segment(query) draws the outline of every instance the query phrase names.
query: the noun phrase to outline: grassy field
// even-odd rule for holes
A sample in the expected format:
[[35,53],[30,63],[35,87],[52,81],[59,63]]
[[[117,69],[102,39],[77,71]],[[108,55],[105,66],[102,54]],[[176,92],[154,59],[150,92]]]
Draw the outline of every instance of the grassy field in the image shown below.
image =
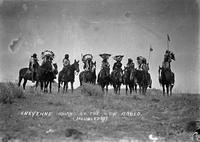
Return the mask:
[[154,142],[188,142],[192,141],[191,136],[194,130],[199,126],[199,121],[200,98],[198,94],[174,94],[170,97],[163,97],[161,91],[154,89],[148,90],[146,97],[138,94],[126,95],[123,89],[121,95],[115,95],[111,89],[105,96],[99,87],[87,84],[76,89],[72,95],[70,90],[68,93],[57,93],[56,83],[54,86],[52,94],[45,94],[37,90],[32,87],[28,87],[26,91],[21,91],[14,83],[0,83],[0,138],[3,142],[12,141],[21,142],[40,141],[44,142],[75,141],[86,141],[90,142],[94,141],[119,142],[117,141],[130,142],[153,142],[149,135],[153,135],[154,138],[158,138]]

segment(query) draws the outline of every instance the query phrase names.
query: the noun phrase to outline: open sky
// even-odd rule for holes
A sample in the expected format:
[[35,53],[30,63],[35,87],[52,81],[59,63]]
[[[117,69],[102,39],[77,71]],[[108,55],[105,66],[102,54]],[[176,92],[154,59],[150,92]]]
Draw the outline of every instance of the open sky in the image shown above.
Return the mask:
[[[127,62],[127,58],[132,58],[136,64],[136,57],[141,55],[148,59],[150,44],[154,50],[150,55],[150,72],[153,82],[153,88],[161,88],[158,81],[158,67],[162,63],[164,53],[167,47],[167,34],[170,34],[170,48],[175,54],[177,60],[171,63],[172,70],[175,74],[175,85],[174,89],[179,92],[192,93],[200,93],[200,72],[200,62],[199,58],[200,54],[199,37],[199,8],[198,1],[194,0],[33,0],[0,0],[0,81],[13,81],[18,79],[18,72],[20,68],[28,66],[29,58],[33,53],[37,53],[41,64],[40,53],[47,49],[51,50],[56,54],[54,62],[58,63],[59,71],[62,69],[62,60],[65,53],[69,53],[71,62],[75,59],[81,60],[81,54],[90,53],[94,55],[94,60],[97,61],[97,72],[99,72],[101,62],[100,53],[109,53],[113,55],[122,54],[125,56],[122,62],[124,66]],[[13,39],[21,37],[19,44],[11,49],[9,46]],[[79,84],[78,77],[77,75],[75,84],[76,88]],[[114,61],[111,57],[109,61],[112,67]],[[81,70],[83,66],[81,62],[80,66]]]

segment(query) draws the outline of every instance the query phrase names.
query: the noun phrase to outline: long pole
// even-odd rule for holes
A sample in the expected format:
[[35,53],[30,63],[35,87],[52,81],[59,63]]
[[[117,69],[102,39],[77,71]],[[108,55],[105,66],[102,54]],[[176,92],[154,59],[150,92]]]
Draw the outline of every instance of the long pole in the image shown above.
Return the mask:
[[169,51],[169,42],[167,38],[167,48]]
[[167,50],[169,50],[169,46],[170,40],[169,34],[167,34]]
[[149,64],[150,58],[150,52],[152,51],[149,50],[148,62]]
[[148,64],[150,61],[150,54],[153,50],[150,44],[149,54],[148,59]]

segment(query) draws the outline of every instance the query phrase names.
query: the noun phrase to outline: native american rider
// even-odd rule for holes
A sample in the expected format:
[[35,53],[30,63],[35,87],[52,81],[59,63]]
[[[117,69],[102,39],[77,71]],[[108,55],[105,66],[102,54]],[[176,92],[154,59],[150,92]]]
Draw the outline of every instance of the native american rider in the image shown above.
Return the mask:
[[120,72],[121,76],[123,75],[122,66],[122,62],[121,64],[122,58],[125,56],[121,55],[117,55],[116,57],[115,55],[113,59],[116,61],[113,66],[113,70],[111,74],[112,75],[116,73],[116,72]]
[[29,69],[31,72],[31,79],[33,83],[36,79],[36,73],[39,65],[38,62],[37,54],[35,52],[31,57],[29,61]]
[[150,89],[151,87],[152,82],[149,72],[148,74],[149,68],[149,64],[147,62],[146,58],[141,56],[138,56],[137,59],[138,66],[138,70],[144,71],[145,72],[145,76],[146,74],[149,79],[147,80],[150,82],[148,82]]
[[70,65],[69,54],[65,54],[65,57],[63,59],[63,70],[67,69]]
[[42,64],[41,66],[46,65],[44,64],[49,63],[48,67],[47,65],[46,68],[46,69],[53,72],[54,74],[54,78],[56,78],[56,74],[58,73],[57,69],[57,65],[54,63],[53,62],[54,57],[55,55],[52,51],[48,50],[46,50],[43,52],[42,52],[41,56],[42,54],[42,61],[43,59]]
[[[112,54],[107,54],[106,53],[98,55],[103,59],[102,62],[101,67],[101,71],[105,70],[107,74],[107,76],[109,76],[110,70],[110,65],[108,61],[108,60],[111,55]],[[100,73],[100,75],[101,75],[101,74]]]
[[172,60],[175,60],[175,56],[174,53],[168,50],[167,49],[164,55],[164,60],[162,64],[162,68],[165,69],[167,69],[171,71],[171,65],[170,64]]
[[82,58],[82,60],[84,64],[83,69],[86,71],[91,71],[93,62],[92,61],[93,57],[92,54],[85,54]]

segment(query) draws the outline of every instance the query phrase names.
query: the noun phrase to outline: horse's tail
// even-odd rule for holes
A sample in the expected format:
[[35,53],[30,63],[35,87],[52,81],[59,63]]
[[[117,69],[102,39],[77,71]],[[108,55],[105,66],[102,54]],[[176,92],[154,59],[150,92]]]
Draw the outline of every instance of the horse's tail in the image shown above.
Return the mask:
[[18,86],[20,86],[22,79],[22,75],[21,74],[22,70],[21,72],[22,69],[19,70],[18,79]]
[[23,68],[19,70],[18,79],[18,86],[20,86],[20,84],[23,78],[25,78],[25,74],[27,73],[28,69],[29,68]]
[[162,73],[162,67],[159,66],[158,73],[158,77],[159,83],[162,87],[163,81],[163,79],[161,71]]

